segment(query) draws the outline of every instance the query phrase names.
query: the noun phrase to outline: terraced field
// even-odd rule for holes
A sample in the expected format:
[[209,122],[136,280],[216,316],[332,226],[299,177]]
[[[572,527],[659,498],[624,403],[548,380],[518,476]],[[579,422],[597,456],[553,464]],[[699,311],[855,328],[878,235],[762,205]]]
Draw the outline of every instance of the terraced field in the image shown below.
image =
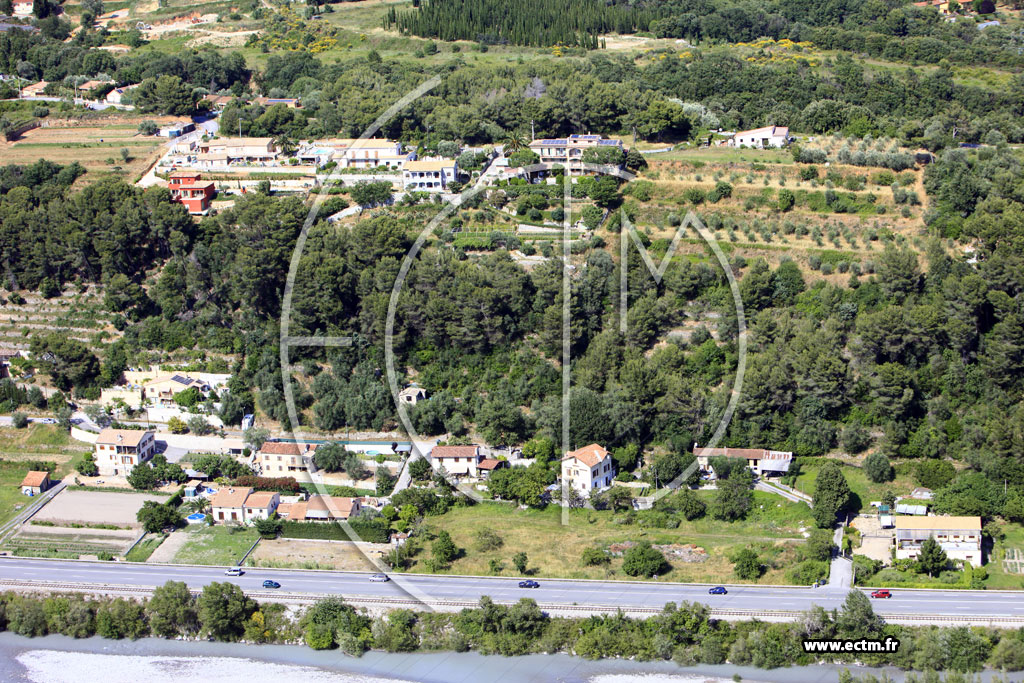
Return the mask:
[[122,334],[112,325],[112,315],[103,308],[102,294],[97,287],[91,286],[82,293],[67,291],[59,297],[45,299],[37,294],[24,294],[25,304],[16,305],[8,301],[0,310],[0,346],[25,349],[29,347],[32,336],[58,332],[95,346],[100,347],[119,338]]

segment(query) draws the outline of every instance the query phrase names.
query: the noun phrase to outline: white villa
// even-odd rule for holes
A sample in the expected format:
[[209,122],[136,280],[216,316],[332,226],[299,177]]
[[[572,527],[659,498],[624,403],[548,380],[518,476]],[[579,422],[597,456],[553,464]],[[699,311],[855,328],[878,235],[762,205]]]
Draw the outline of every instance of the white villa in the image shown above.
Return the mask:
[[728,141],[728,145],[732,147],[771,148],[780,148],[789,143],[789,128],[782,126],[769,126],[761,128],[738,132]]
[[438,193],[444,191],[450,183],[456,180],[457,174],[457,166],[455,160],[449,159],[437,159],[435,160],[424,160],[410,161],[404,164],[402,172],[403,178],[403,188],[407,191],[414,191]]
[[607,450],[598,444],[592,444],[568,453],[561,459],[561,473],[562,481],[585,496],[589,496],[592,492],[612,485],[615,474],[614,464],[611,456]]

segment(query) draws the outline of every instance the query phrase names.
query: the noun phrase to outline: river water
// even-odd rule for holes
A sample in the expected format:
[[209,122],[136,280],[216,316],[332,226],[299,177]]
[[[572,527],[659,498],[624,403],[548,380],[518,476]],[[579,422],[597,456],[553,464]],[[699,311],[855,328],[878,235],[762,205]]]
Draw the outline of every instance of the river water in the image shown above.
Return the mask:
[[[116,641],[94,638],[77,640],[57,635],[32,639],[0,632],[0,681],[35,683],[176,683],[191,680],[207,683],[287,683],[294,680],[304,683],[538,683],[726,683],[739,673],[743,680],[767,683],[829,683],[837,681],[839,668],[828,666],[796,667],[768,671],[727,665],[684,668],[669,662],[638,662],[626,660],[590,661],[566,655],[535,655],[509,658],[468,653],[395,654],[372,651],[357,659],[335,651],[314,651],[303,646],[239,644],[151,639]],[[881,674],[881,670],[854,668],[854,672]],[[895,682],[903,679],[898,671],[886,670]]]

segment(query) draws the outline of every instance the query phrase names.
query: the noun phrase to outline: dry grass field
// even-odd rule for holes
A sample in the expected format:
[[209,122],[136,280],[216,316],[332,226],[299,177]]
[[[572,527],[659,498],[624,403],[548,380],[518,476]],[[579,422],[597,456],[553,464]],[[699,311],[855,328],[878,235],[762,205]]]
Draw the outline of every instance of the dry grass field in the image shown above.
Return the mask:
[[361,549],[351,542],[292,539],[262,540],[247,562],[253,566],[276,568],[329,569],[348,571],[371,571],[375,569],[365,556],[380,557],[391,548],[385,544],[363,544]]
[[146,501],[166,502],[166,496],[123,492],[84,491],[67,489],[60,493],[35,516],[32,520],[56,523],[106,524],[137,527],[136,513]]
[[[86,168],[87,174],[80,182],[94,182],[105,176],[116,175],[131,183],[136,180],[158,159],[164,139],[138,134],[137,127],[144,117],[133,116],[114,118],[107,122],[83,121],[52,121],[49,126],[30,130],[13,142],[0,142],[0,155],[6,163],[29,164],[45,159],[61,165],[77,161]],[[145,117],[160,123],[180,120],[167,117]],[[122,150],[127,150],[128,160],[123,159]]]
[[[454,509],[439,517],[428,517],[424,524],[428,532],[448,531],[455,544],[465,552],[451,564],[450,573],[491,575],[490,563],[493,558],[504,564],[503,575],[516,575],[511,558],[519,551],[527,554],[530,573],[538,576],[598,579],[610,577],[627,578],[621,570],[622,558],[613,558],[608,567],[583,567],[580,560],[584,549],[594,547],[604,548],[615,543],[648,541],[654,544],[693,544],[707,551],[707,559],[702,562],[686,562],[667,556],[673,569],[661,579],[679,582],[714,582],[733,575],[731,557],[736,550],[752,544],[769,568],[757,583],[785,584],[785,571],[795,563],[797,547],[804,541],[803,529],[811,529],[810,510],[805,505],[790,503],[770,494],[755,492],[754,507],[747,520],[733,523],[719,522],[708,517],[692,522],[682,520],[677,529],[660,529],[620,523],[625,514],[587,510],[570,510],[568,525],[561,524],[561,509],[552,506],[544,510],[520,510],[508,505],[489,503]],[[503,545],[498,550],[482,551],[476,549],[476,533],[487,527],[502,537]],[[425,572],[424,562],[417,562],[411,571]],[[415,556],[417,560],[429,557],[428,547]]]

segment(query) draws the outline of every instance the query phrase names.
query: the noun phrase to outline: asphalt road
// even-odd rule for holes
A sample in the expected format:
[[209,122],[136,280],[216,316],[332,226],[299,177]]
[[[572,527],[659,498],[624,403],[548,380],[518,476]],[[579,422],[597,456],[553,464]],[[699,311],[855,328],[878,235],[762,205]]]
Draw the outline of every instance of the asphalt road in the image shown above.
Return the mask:
[[[699,602],[722,609],[769,611],[804,611],[817,604],[828,609],[841,606],[845,591],[758,586],[730,587],[727,595],[709,595],[705,586],[664,583],[634,583],[610,581],[575,581],[538,578],[541,587],[534,589],[518,589],[519,578],[451,577],[404,575],[389,583],[375,583],[368,580],[368,574],[345,572],[322,572],[253,568],[240,577],[225,577],[223,568],[188,567],[132,564],[108,564],[16,558],[0,558],[0,579],[38,580],[80,583],[156,586],[170,580],[184,581],[193,589],[217,581],[231,581],[247,591],[264,592],[262,580],[269,578],[279,581],[283,592],[379,597],[409,597],[409,592],[435,600],[475,601],[485,594],[498,601],[514,601],[527,595],[543,604],[575,604],[596,606],[659,607],[670,601]],[[872,601],[878,614],[901,614],[997,617],[1024,617],[1024,593],[989,591],[916,591],[892,589],[893,598]]]

